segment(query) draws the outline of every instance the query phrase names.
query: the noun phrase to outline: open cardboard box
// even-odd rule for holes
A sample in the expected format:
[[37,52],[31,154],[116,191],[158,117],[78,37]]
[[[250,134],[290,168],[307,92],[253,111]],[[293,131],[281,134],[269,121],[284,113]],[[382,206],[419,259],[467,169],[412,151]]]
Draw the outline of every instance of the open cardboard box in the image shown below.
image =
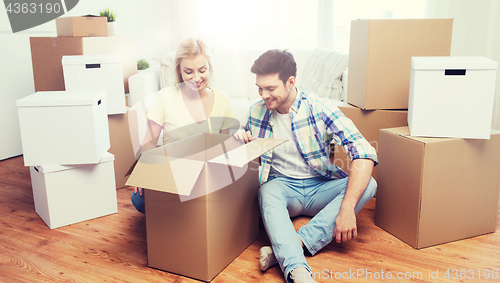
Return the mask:
[[257,139],[245,145],[229,135],[213,134],[199,134],[143,153],[139,159],[128,180],[127,185],[145,188],[145,200],[147,235],[148,266],[209,282],[228,265],[258,237],[259,218],[257,196],[259,185],[258,181],[259,165],[258,158],[264,153],[286,141],[273,139]]

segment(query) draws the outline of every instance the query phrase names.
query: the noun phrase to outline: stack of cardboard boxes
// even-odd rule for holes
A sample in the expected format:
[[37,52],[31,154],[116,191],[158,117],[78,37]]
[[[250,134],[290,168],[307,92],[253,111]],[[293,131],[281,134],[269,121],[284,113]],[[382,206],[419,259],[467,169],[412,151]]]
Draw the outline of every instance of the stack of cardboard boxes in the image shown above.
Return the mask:
[[[407,126],[408,104],[411,56],[450,56],[451,38],[453,21],[449,19],[423,19],[405,20],[356,20],[351,22],[351,28],[349,58],[349,75],[347,93],[347,101],[349,105],[339,106],[341,111],[354,122],[360,132],[378,152],[379,146],[379,129]],[[332,162],[346,172],[349,170],[350,160],[343,148],[336,146]],[[373,172],[373,177],[377,180],[378,165]]]
[[130,37],[107,37],[107,22],[105,17],[86,17],[58,18],[56,22],[58,36],[53,38],[41,37],[30,38],[35,89],[36,93],[17,101],[20,123],[25,165],[30,167],[36,211],[51,229],[117,212],[116,188],[125,187],[125,172],[135,160],[129,136],[125,93],[128,88],[127,78],[137,72],[134,40]]
[[415,248],[421,248],[493,232],[496,227],[500,181],[498,177],[500,172],[500,131],[492,130],[491,125],[497,66],[497,63],[482,57],[413,57],[410,88],[410,100],[408,117],[409,127],[382,130],[380,134],[380,146],[379,191],[377,197],[376,224]]
[[105,91],[56,91],[52,92],[37,92],[17,101],[23,151],[25,166],[30,166],[31,177],[35,206],[35,210],[51,229],[110,214],[117,212],[117,204],[113,164],[114,156],[107,152],[110,146],[107,118],[106,99]]
[[500,132],[491,129],[492,105],[497,64],[485,58],[475,57],[450,57],[452,19],[424,19],[420,20],[361,20],[352,22],[348,89],[347,102],[357,107],[342,107],[342,111],[355,122],[361,132],[378,150],[379,164],[376,176],[378,183],[375,224],[415,248],[421,248],[479,235],[495,231],[500,183]]
[[[109,150],[115,157],[116,188],[125,187],[127,171],[136,158],[130,139],[128,120],[128,112],[124,105],[128,105],[126,94],[128,94],[128,78],[137,72],[137,64],[134,38],[129,36],[108,36],[106,17],[83,16],[85,17],[64,17],[56,19],[57,37],[31,37],[30,40],[35,91],[62,91],[86,85],[92,87],[97,85],[82,80],[78,75],[68,78],[64,76],[62,60],[63,56],[88,55],[108,55],[112,57],[101,57],[101,67],[113,68],[121,59],[123,92],[122,97],[113,96],[112,100],[108,100],[108,105],[116,109],[110,109],[108,119],[110,140],[111,146]],[[95,62],[88,62],[82,57],[69,58],[66,64],[67,69],[77,68],[76,65],[85,66],[89,64],[88,68],[72,71],[76,72],[92,71],[92,73],[100,73]],[[86,75],[87,79],[91,79],[93,75]]]

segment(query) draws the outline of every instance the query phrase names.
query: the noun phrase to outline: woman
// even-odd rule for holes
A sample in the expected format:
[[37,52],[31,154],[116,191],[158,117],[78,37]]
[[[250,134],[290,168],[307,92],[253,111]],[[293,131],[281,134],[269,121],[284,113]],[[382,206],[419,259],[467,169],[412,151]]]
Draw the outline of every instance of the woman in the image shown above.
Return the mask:
[[[227,94],[221,91],[210,88],[213,72],[207,47],[204,42],[199,39],[189,38],[180,43],[175,56],[176,85],[165,88],[159,91],[151,108],[148,113],[148,126],[145,139],[141,148],[142,152],[155,148],[163,128],[163,145],[178,140],[203,132],[229,134],[229,128],[237,125]],[[142,188],[134,188],[131,198],[132,202],[138,211],[144,213],[144,200]]]

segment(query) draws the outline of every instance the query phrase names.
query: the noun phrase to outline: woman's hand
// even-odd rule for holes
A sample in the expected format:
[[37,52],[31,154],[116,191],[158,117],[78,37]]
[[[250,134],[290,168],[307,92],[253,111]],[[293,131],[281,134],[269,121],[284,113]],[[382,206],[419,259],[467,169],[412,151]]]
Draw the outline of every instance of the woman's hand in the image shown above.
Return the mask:
[[143,196],[143,188],[135,187],[134,188],[134,193],[139,193],[140,196]]

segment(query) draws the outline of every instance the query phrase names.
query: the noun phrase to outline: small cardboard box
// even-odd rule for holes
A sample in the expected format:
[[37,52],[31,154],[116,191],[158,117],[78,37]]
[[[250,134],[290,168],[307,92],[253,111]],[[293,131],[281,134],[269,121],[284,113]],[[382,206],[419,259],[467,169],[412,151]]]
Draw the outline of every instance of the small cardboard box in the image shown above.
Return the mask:
[[56,27],[58,36],[77,37],[105,37],[108,35],[107,24],[107,18],[98,16],[86,15],[88,16],[72,17],[62,17],[56,18]]
[[380,135],[378,183],[375,224],[416,249],[422,248],[494,232],[496,227],[500,185],[500,131],[493,130],[490,140],[472,140],[453,138],[425,138],[409,136],[408,127],[381,130]]
[[25,166],[52,165],[97,164],[110,147],[105,91],[58,91],[56,92],[39,92],[17,100],[20,129]]
[[135,44],[135,39],[132,37],[112,36],[114,37],[31,37],[30,40],[35,91],[60,91],[65,90],[62,62],[63,55],[119,55],[122,60],[123,74],[124,92],[128,94],[128,78],[137,72],[137,64]]
[[[407,110],[365,110],[348,105],[343,106],[339,106],[339,108],[347,118],[351,119],[360,132],[364,137],[375,149],[378,154],[379,142],[379,129],[398,127],[407,126]],[[335,150],[333,154],[333,164],[341,168],[344,172],[348,173],[350,168],[350,160],[343,147],[340,147],[335,144]],[[377,180],[378,165],[373,170],[372,176]]]
[[409,128],[411,136],[469,138],[474,139],[489,139],[491,129],[498,63],[481,56],[449,56],[447,57],[413,57],[411,61],[411,72],[408,117]]
[[148,260],[148,266],[209,282],[228,265],[258,237],[259,210],[257,201],[259,156],[285,141],[270,139],[258,139],[246,144],[242,144],[229,135],[209,134],[199,134],[143,153],[129,178],[127,185],[146,188],[145,195]]
[[412,56],[446,56],[450,55],[453,19],[382,19],[380,20],[355,20],[351,22],[351,28],[349,58],[349,70],[347,102],[364,109],[408,109],[409,86]]
[[124,114],[109,115],[108,118],[110,142],[110,148],[108,152],[113,153],[115,160],[114,165],[116,184],[117,189],[125,187],[125,184],[128,178],[126,175],[131,166],[136,160],[136,156],[132,144],[128,118],[129,114],[129,110]]
[[47,225],[51,229],[115,213],[117,212],[117,200],[114,176],[113,159],[113,154],[106,153],[99,164],[66,166],[57,165],[41,166],[31,166],[30,171],[34,198],[35,210]]
[[76,55],[72,56],[63,56],[62,60],[65,88],[67,91],[78,90],[106,90],[108,114],[124,114],[126,110],[123,77],[123,71],[121,57],[117,55]]

